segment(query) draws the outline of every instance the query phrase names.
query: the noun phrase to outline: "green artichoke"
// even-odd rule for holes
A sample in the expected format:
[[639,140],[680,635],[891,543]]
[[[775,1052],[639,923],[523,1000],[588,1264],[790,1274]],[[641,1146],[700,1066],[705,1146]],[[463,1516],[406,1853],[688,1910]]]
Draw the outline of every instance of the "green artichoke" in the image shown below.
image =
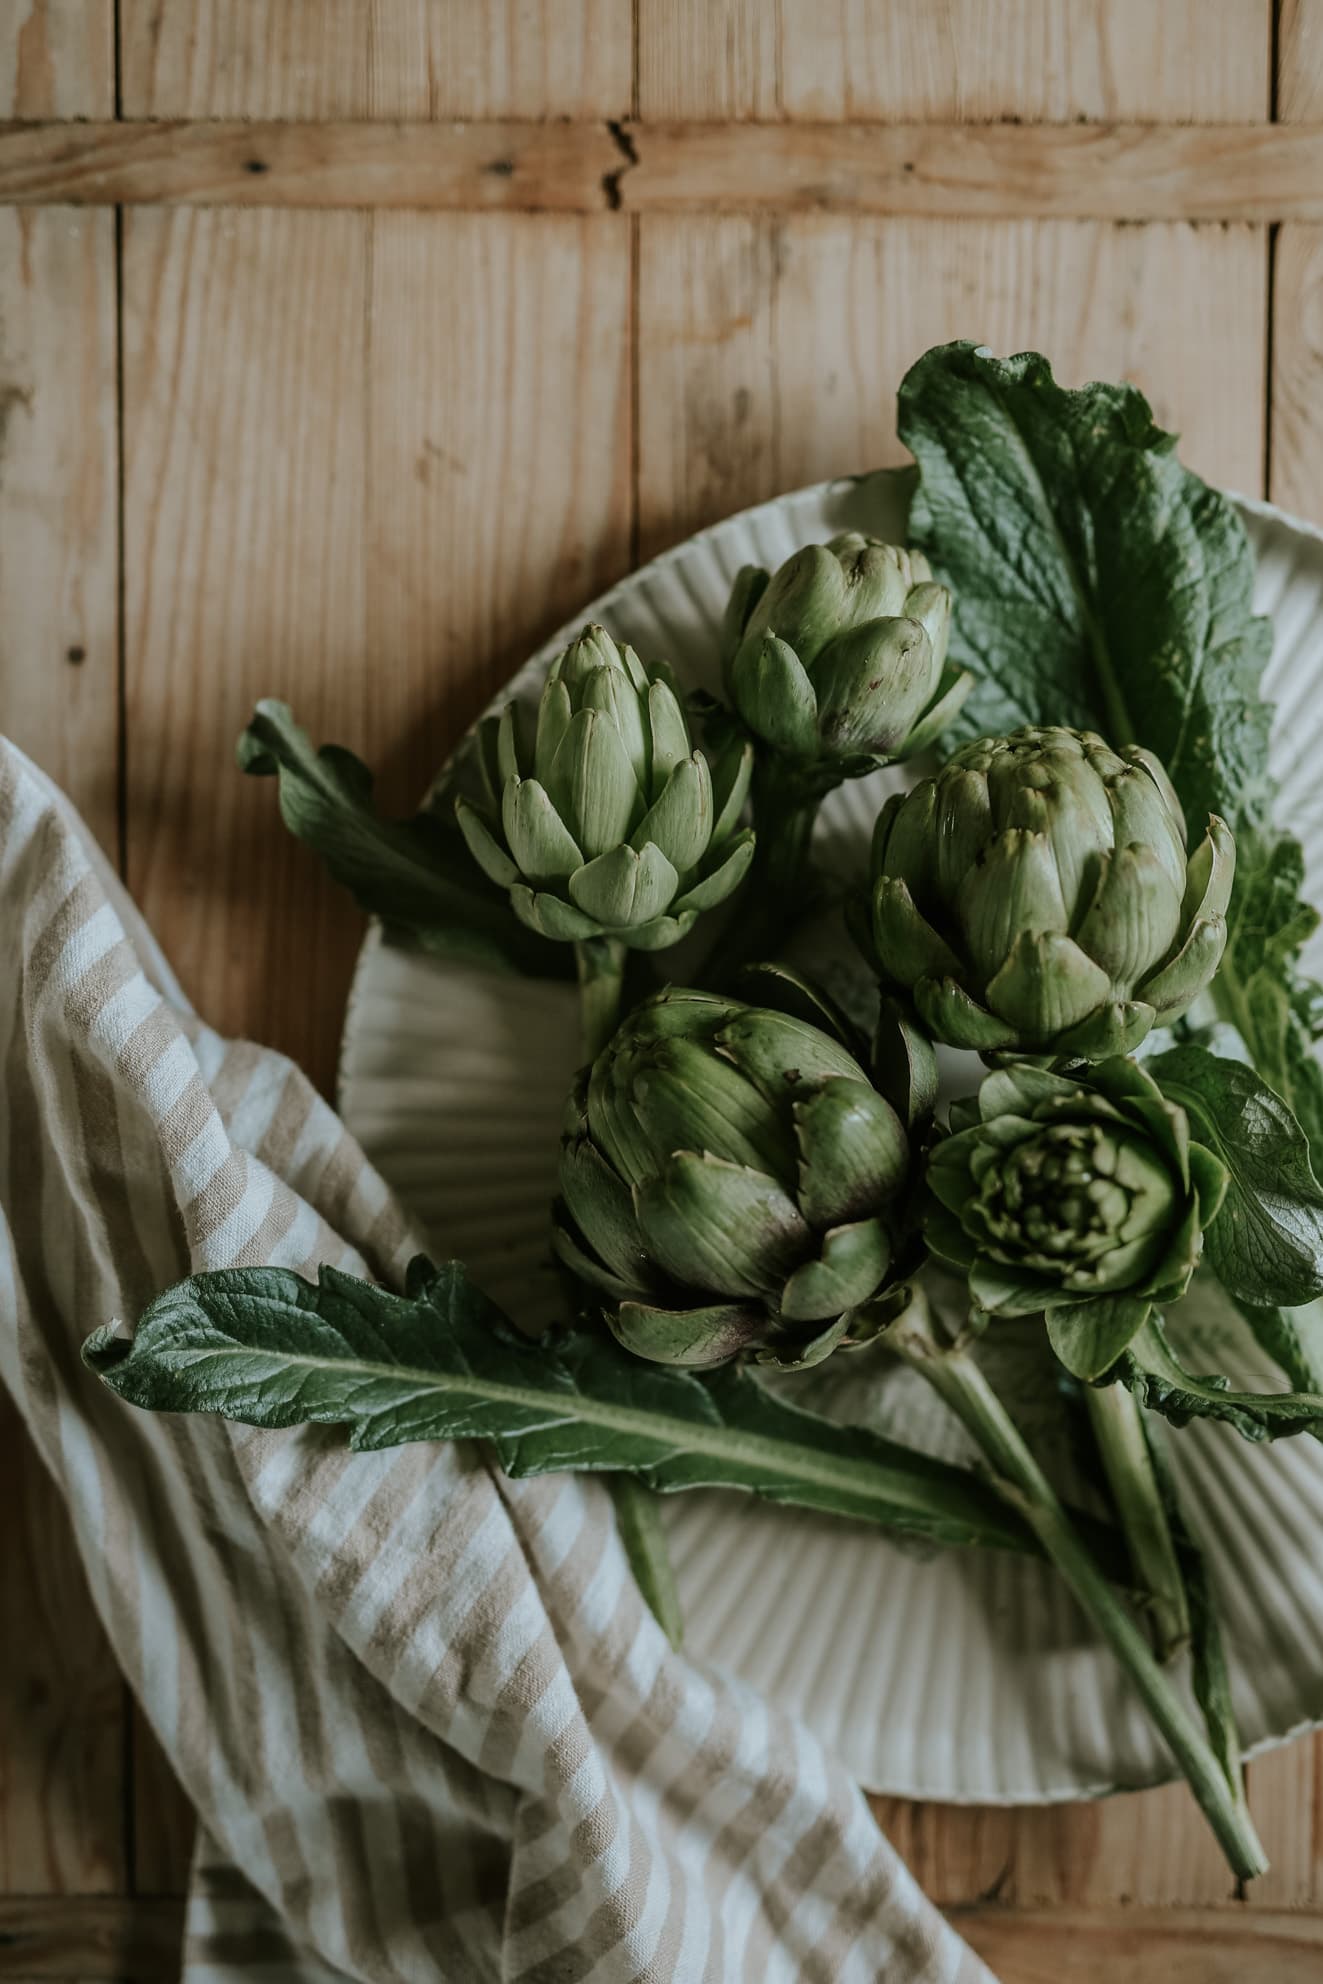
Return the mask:
[[961,705],[972,683],[969,675],[944,674],[951,608],[950,593],[934,581],[922,555],[851,532],[799,550],[772,575],[758,567],[744,567],[736,578],[723,626],[722,657],[726,692],[746,727],[776,753],[805,767],[817,761],[824,788],[920,749],[935,738]]
[[894,1206],[908,1175],[908,1141],[900,1121],[848,1049],[821,1029],[789,1015],[698,991],[671,988],[636,1007],[576,1086],[567,1106],[554,1243],[561,1262],[609,1298],[608,1324],[626,1349],[661,1363],[712,1367],[751,1346],[786,1363],[814,1362],[845,1336],[852,1312],[884,1289],[892,1263]]
[[519,736],[519,713],[514,705],[481,728],[477,755],[485,789],[485,810],[459,797],[455,811],[469,849],[490,879],[506,890],[521,922],[547,938],[580,942],[606,937],[633,949],[654,950],[674,944],[690,930],[698,914],[728,898],[743,876],[754,851],[752,830],[738,830],[752,771],[752,748],[734,737],[713,765],[692,744],[684,707],[667,668],[645,668],[632,649],[591,625],[554,660],[541,698],[531,750]]
[[884,981],[909,993],[929,1032],[952,1047],[1094,1059],[1132,1051],[1153,1026],[1174,1023],[1210,982],[1222,957],[1235,858],[1232,833],[1214,816],[1202,844],[1187,858],[1184,818],[1165,770],[1152,754],[1133,746],[1116,753],[1094,734],[1049,726],[967,744],[935,775],[886,803],[874,833],[871,923],[863,942]]
[[1045,1315],[1053,1348],[1075,1375],[1095,1380],[1113,1364],[1155,1305],[1172,1303],[1184,1293],[1200,1258],[1204,1231],[1220,1207],[1228,1177],[1220,1158],[1191,1140],[1186,1113],[1132,1060],[1116,1056],[1090,1068],[1087,1079],[1071,1079],[1033,1065],[1011,1064],[986,1076],[975,1101],[952,1109],[953,1135],[938,1144],[929,1157],[926,1177],[936,1203],[924,1227],[933,1256],[967,1277],[975,1302],[993,1316]]

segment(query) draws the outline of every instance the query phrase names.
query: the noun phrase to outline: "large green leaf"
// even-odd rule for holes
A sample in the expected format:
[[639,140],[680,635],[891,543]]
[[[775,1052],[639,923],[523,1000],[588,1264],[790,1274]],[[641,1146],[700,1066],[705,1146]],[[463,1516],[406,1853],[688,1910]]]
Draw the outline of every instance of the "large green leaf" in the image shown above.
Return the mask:
[[380,917],[391,934],[416,943],[425,950],[473,964],[543,976],[568,976],[574,966],[569,947],[550,943],[524,928],[512,912],[507,896],[483,876],[450,816],[428,810],[402,821],[384,819],[373,809],[371,772],[352,752],[331,744],[315,749],[284,703],[264,699],[238,742],[238,763],[248,773],[278,776],[280,812],[289,830],[321,856],[334,879],[348,890],[363,909]]
[[783,1403],[750,1377],[729,1369],[706,1378],[632,1358],[605,1335],[579,1331],[551,1343],[521,1338],[455,1263],[438,1268],[416,1261],[404,1297],[325,1267],[316,1285],[282,1269],[237,1269],[195,1276],[154,1300],[129,1341],[107,1326],[83,1347],[86,1362],[124,1399],[147,1410],[209,1412],[270,1428],[308,1422],[348,1425],[353,1448],[374,1449],[414,1440],[486,1439],[511,1476],[587,1470],[631,1473],[662,1492],[715,1486],[740,1489],[780,1502],[869,1522],[932,1542],[1032,1550],[1032,1538],[989,1485],[964,1469],[934,1460],[863,1429],[842,1427]]

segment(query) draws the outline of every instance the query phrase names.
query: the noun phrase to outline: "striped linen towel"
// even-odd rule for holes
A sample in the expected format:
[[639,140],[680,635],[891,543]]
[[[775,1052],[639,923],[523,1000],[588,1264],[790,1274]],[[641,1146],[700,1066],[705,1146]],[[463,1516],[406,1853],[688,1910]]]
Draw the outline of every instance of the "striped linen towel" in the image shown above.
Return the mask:
[[420,1239],[330,1109],[293,1065],[269,1051],[220,1039],[189,1008],[151,937],[69,805],[18,751],[0,740],[0,1055],[0,1371],[67,1502],[89,1583],[117,1656],[200,1818],[182,1974],[188,1980],[520,1980],[522,1984],[848,1980],[974,1984],[990,1975],[926,1901],[878,1831],[848,1775],[804,1729],[728,1678],[674,1655],[637,1596],[601,1485],[575,1476],[511,1483],[473,1447],[418,1445],[353,1457],[336,1429],[260,1432],[214,1420],[145,1416],[116,1401],[79,1363],[81,1339],[110,1317],[131,1321],[153,1294],[190,1271],[271,1262],[311,1275],[322,1262],[396,1282]]

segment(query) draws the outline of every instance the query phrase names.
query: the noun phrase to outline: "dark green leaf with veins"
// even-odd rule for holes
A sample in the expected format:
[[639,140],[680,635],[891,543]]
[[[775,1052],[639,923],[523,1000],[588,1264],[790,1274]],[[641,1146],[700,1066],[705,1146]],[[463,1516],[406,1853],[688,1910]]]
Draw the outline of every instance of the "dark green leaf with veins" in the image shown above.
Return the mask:
[[863,1429],[841,1427],[784,1403],[747,1375],[727,1370],[704,1379],[627,1356],[605,1334],[575,1333],[550,1344],[521,1338],[455,1263],[437,1269],[421,1260],[413,1265],[404,1297],[326,1267],[315,1285],[284,1269],[237,1269],[196,1276],[161,1295],[145,1312],[130,1343],[111,1327],[97,1331],[84,1346],[86,1362],[124,1399],[150,1410],[214,1413],[269,1428],[308,1422],[348,1425],[354,1449],[375,1449],[413,1440],[487,1439],[511,1476],[587,1470],[630,1472],[661,1492],[713,1486],[742,1489],[778,1502],[870,1522],[936,1543],[1033,1549],[1028,1533],[991,1488],[966,1470],[936,1461]]

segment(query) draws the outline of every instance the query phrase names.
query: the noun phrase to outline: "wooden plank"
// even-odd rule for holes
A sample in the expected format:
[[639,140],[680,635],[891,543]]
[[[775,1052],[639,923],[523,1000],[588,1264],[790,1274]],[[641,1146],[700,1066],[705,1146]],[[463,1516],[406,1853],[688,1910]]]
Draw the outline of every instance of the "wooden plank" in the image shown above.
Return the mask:
[[606,210],[611,203],[610,178],[629,162],[605,124],[512,123],[200,122],[15,125],[0,128],[0,203],[59,200],[95,204],[188,204],[277,207],[562,210]]
[[1281,0],[1278,37],[1278,73],[1277,116],[1285,121],[1300,122],[1323,117],[1323,0]]
[[22,118],[108,117],[114,114],[114,0],[7,0],[0,8],[0,116]]
[[942,0],[781,0],[778,9],[748,0],[638,0],[640,111],[656,117],[849,119],[873,117],[981,121],[1009,116],[1028,120],[1185,119],[1203,122],[1260,118],[1267,114],[1271,0],[1061,0]]
[[[0,214],[0,285],[5,299],[0,398],[0,726],[66,787],[113,857],[118,839],[118,674],[115,270],[113,216],[54,210]],[[6,1395],[0,1392],[0,1508],[5,1512],[0,1584],[0,1888],[30,1891],[99,1890],[122,1884],[123,1689],[92,1606],[61,1501]]]
[[1039,1913],[993,1908],[954,1913],[954,1924],[979,1952],[1003,1984],[1114,1984],[1123,1977],[1126,1984],[1316,1984],[1323,1967],[1323,1922],[1318,1917],[1249,1907],[1210,1915],[1203,1910],[1118,1908],[1100,1912],[1055,1908]]
[[1174,125],[678,124],[530,123],[306,123],[16,124],[0,127],[0,204],[164,204],[533,212],[832,212],[920,217],[1248,221],[1323,219],[1323,124],[1186,127]]
[[612,221],[507,221],[134,211],[125,228],[126,581],[129,737],[129,879],[186,984],[216,1025],[279,1045],[328,1083],[360,918],[278,826],[273,791],[236,775],[232,744],[258,694],[284,695],[317,738],[336,738],[385,768],[385,803],[414,802],[465,715],[557,619],[619,571],[628,547],[628,240]]
[[648,219],[641,224],[640,371],[650,384],[640,408],[640,529],[646,554],[731,510],[797,484],[906,459],[895,433],[895,387],[908,366],[927,346],[961,336],[980,338],[1001,351],[1037,347],[1054,356],[1063,380],[1132,377],[1151,395],[1159,421],[1184,433],[1183,458],[1209,478],[1255,491],[1262,476],[1266,247],[1261,231],[1170,226],[1134,229],[1075,223],[760,221],[724,216],[708,220]]
[[161,6],[160,0],[120,0],[124,114],[129,117],[434,118],[440,116],[541,118],[625,114],[630,107],[632,72],[631,11],[614,0],[524,0],[518,7],[473,0],[374,0],[372,7],[308,0],[192,0],[190,5]]
[[53,1900],[29,1896],[0,1896],[0,1978],[18,1984],[26,1980],[61,1979],[66,1984],[112,1984],[128,1979],[133,1984],[155,1984],[155,1980],[178,1980],[183,1929],[183,1903],[177,1899],[148,1901],[141,1898],[70,1895]]

